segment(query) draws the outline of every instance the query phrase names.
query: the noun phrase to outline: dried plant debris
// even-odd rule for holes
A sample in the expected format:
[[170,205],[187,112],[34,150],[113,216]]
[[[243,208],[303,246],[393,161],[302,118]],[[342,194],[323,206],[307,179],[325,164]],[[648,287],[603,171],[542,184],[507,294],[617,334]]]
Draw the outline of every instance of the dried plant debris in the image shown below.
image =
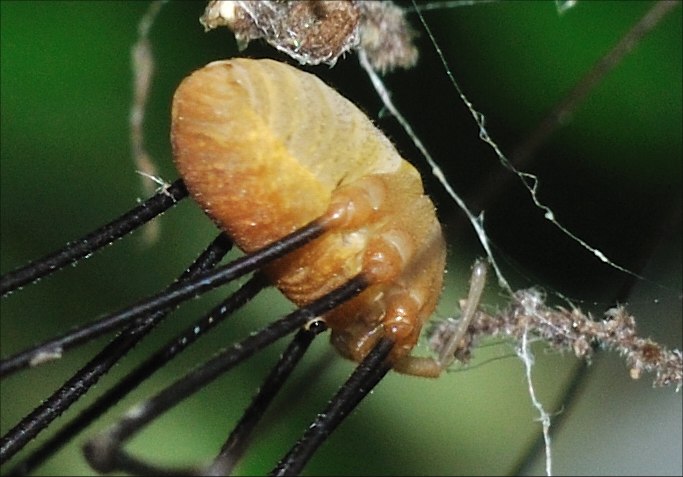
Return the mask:
[[405,11],[390,1],[312,1],[306,0],[239,1],[211,0],[199,22],[208,30],[225,25],[233,31],[239,48],[243,50],[251,40],[261,38],[277,49],[284,52],[302,64],[314,65],[322,63],[334,65],[339,57],[352,50],[363,50],[374,69],[383,73],[398,68],[410,68],[416,64],[418,55],[417,49],[413,43],[416,34],[405,19]]
[[[545,297],[537,288],[516,291],[508,308],[494,313],[489,313],[479,310],[474,317],[454,354],[457,360],[467,363],[471,357],[472,350],[480,338],[488,336],[506,336],[521,342],[525,333],[533,335],[560,350],[569,350],[579,358],[590,360],[595,350],[602,349],[617,351],[624,358],[631,377],[638,380],[644,372],[655,373],[653,386],[664,386],[675,385],[678,392],[683,384],[683,353],[678,349],[671,350],[649,339],[637,336],[635,319],[622,305],[606,310],[603,319],[597,321],[577,308],[548,307],[545,303]],[[457,325],[458,320],[450,319],[436,324],[429,333],[429,345],[437,354]]]
[[234,33],[240,49],[244,49],[251,40],[262,38],[276,48],[288,54],[303,64],[334,63],[338,57],[359,44],[359,34],[360,12],[356,2],[338,1],[312,2],[307,1],[211,1],[200,21],[208,30],[222,25],[228,26]]
[[389,1],[360,1],[359,4],[362,12],[361,35],[361,40],[359,48],[365,52],[373,68],[382,73],[388,72],[397,67],[407,69],[412,67],[417,63],[418,51],[413,41],[417,34],[410,26],[405,17],[405,11]]

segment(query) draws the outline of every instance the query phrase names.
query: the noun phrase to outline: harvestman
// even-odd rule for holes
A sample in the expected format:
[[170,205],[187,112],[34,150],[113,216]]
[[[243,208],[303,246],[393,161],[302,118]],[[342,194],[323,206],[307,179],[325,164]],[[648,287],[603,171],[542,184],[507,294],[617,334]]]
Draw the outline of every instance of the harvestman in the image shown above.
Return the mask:
[[146,361],[15,468],[24,473],[33,468],[201,334],[252,297],[270,281],[301,308],[223,352],[125,415],[121,421],[89,442],[85,454],[96,469],[105,473],[120,469],[135,473],[168,471],[186,473],[193,469],[162,469],[126,454],[122,444],[151,420],[244,359],[290,331],[301,330],[212,464],[211,473],[229,471],[243,452],[251,429],[313,336],[329,326],[333,345],[343,356],[362,363],[325,410],[273,472],[279,474],[298,472],[325,438],[391,367],[406,374],[436,377],[453,361],[453,354],[479,302],[486,276],[484,262],[476,263],[461,326],[436,359],[411,356],[422,327],[435,308],[441,289],[445,263],[445,244],[431,201],[424,195],[419,174],[357,108],[314,76],[273,60],[234,59],[209,64],[184,80],[174,96],[172,134],[174,157],[183,179],[116,221],[48,257],[2,277],[2,295],[74,261],[135,228],[189,194],[247,255],[211,272],[230,245],[223,234],[176,283],[163,292],[66,335],[3,360],[2,375],[58,357],[65,350],[99,334],[126,325],[122,333],[67,383],[2,438],[2,462],[10,458],[87,390],[178,303],[255,270],[263,269],[242,289]]

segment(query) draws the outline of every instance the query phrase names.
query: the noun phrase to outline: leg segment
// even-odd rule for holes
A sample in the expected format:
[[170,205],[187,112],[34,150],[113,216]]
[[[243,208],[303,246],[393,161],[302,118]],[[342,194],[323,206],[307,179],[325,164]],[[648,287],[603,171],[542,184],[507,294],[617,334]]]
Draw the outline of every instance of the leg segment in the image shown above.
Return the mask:
[[439,351],[439,355],[436,359],[423,357],[405,356],[395,363],[394,368],[401,373],[425,377],[437,377],[454,362],[456,350],[462,345],[462,341],[473,318],[478,308],[486,281],[487,265],[484,260],[477,260],[473,266],[468,297],[463,307],[462,316],[453,329],[451,334]]

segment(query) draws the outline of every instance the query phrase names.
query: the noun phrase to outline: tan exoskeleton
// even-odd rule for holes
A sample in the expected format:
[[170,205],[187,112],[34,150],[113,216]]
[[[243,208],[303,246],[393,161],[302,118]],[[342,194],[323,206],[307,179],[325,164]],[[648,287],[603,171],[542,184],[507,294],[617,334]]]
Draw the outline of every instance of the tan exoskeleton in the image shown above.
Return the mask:
[[291,66],[271,60],[233,59],[211,63],[186,78],[175,92],[172,115],[172,139],[175,162],[193,198],[217,224],[227,232],[244,252],[254,251],[317,219],[324,226],[324,235],[272,264],[265,271],[274,284],[299,307],[325,294],[361,272],[370,285],[363,293],[323,316],[332,333],[332,343],[343,356],[360,362],[382,336],[395,342],[390,358],[395,369],[403,373],[435,377],[452,361],[452,354],[435,359],[410,356],[423,326],[436,307],[442,287],[446,253],[445,243],[432,201],[425,195],[418,170],[401,158],[392,144],[357,107],[316,77]]

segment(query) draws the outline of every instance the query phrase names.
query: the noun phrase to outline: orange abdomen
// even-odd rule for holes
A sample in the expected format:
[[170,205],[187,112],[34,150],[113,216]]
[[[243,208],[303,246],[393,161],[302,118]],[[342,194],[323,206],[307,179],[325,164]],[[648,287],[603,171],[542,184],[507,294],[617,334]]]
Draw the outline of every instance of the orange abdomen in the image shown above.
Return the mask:
[[[186,78],[177,89],[173,102],[172,141],[176,164],[192,196],[218,225],[228,233],[243,251],[252,252],[288,234],[325,214],[334,198],[345,197],[356,185],[363,197],[358,201],[371,211],[371,219],[350,228],[330,228],[318,239],[270,265],[265,271],[282,292],[298,305],[304,305],[330,291],[359,273],[368,271],[368,251],[376,237],[382,237],[379,250],[387,243],[396,245],[400,257],[397,272],[374,283],[363,294],[324,317],[333,331],[347,334],[342,347],[368,333],[375,333],[382,322],[388,297],[396,290],[409,290],[418,305],[416,330],[403,345],[409,351],[413,346],[422,323],[432,313],[440,293],[445,257],[445,247],[432,202],[424,195],[420,176],[414,168],[400,157],[394,147],[360,110],[316,77],[285,64],[270,60],[233,59],[209,64]],[[362,353],[343,349],[344,354],[358,359]]]

